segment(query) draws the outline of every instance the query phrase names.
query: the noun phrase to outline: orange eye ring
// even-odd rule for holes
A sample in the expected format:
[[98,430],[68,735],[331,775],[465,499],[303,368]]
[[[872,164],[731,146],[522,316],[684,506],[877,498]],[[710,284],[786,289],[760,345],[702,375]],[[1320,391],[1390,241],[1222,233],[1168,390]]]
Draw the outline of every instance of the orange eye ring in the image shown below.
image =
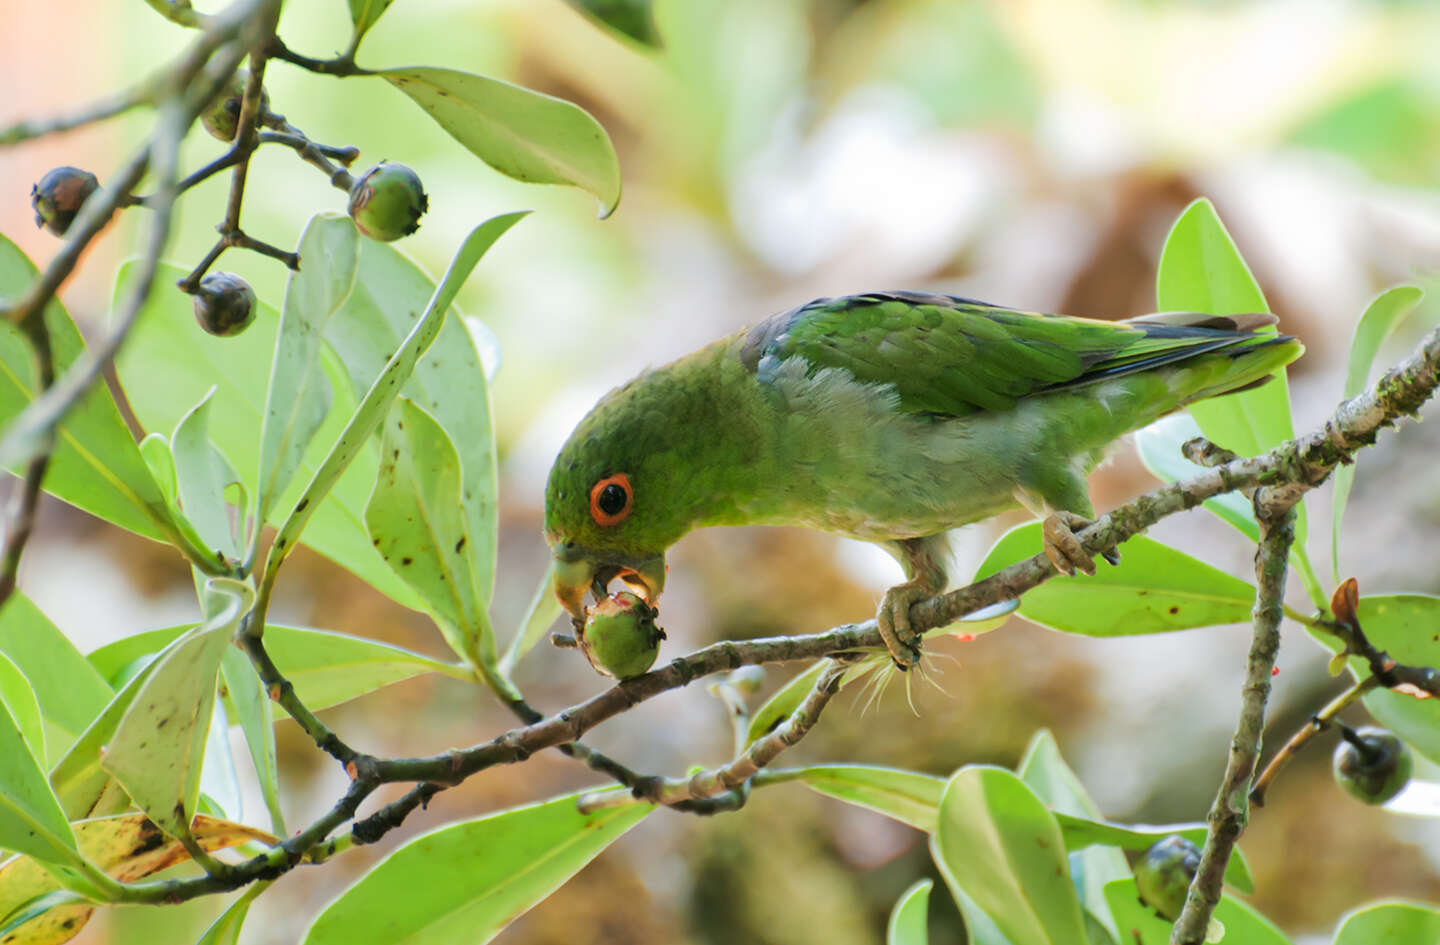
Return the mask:
[[617,525],[629,516],[633,508],[633,490],[627,474],[618,473],[603,478],[595,483],[590,492],[590,512],[593,520],[602,527],[607,527]]

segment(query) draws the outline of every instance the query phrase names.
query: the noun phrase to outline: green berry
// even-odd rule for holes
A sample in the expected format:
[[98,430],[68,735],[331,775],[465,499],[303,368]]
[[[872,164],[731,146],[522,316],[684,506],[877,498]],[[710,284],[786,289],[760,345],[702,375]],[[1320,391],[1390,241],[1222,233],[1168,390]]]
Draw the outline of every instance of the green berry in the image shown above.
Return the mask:
[[31,189],[31,202],[36,214],[36,225],[58,236],[63,236],[88,197],[98,189],[97,177],[89,172],[70,166],[61,166],[51,170]]
[[1178,918],[1183,908],[1190,885],[1199,867],[1201,852],[1193,842],[1177,834],[1166,837],[1148,848],[1135,867],[1135,880],[1141,900],[1162,917],[1172,922]]
[[[232,76],[230,83],[226,90],[215,99],[200,116],[202,124],[213,137],[225,142],[233,141],[237,132],[245,88],[248,81],[248,73],[242,70]],[[269,114],[269,94],[262,88],[258,115],[263,117]]]
[[1393,733],[1379,727],[1364,727],[1352,732],[1342,729],[1346,737],[1337,747],[1332,760],[1332,768],[1336,782],[1352,796],[1366,804],[1380,805],[1394,797],[1406,786],[1413,772],[1413,757],[1404,742]]
[[579,639],[580,647],[595,669],[602,674],[623,680],[646,672],[656,660],[664,633],[655,623],[658,611],[637,595],[623,590],[600,601],[590,611]]
[[202,280],[193,297],[193,307],[196,320],[205,331],[213,335],[226,337],[239,334],[253,321],[256,311],[256,299],[254,291],[245,280],[231,273],[219,272],[209,274]]
[[428,198],[416,173],[406,165],[381,161],[357,180],[350,192],[348,211],[360,231],[370,239],[389,242],[418,231],[420,217],[428,210]]

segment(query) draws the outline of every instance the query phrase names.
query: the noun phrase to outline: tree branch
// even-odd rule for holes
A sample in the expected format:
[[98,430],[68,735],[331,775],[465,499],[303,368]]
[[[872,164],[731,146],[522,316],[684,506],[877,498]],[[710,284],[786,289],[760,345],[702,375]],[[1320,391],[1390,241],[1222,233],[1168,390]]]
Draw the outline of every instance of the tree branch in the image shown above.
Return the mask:
[[1230,748],[1226,769],[1208,817],[1208,830],[1197,873],[1190,886],[1185,905],[1171,932],[1171,945],[1203,945],[1208,925],[1222,894],[1224,874],[1236,843],[1248,823],[1248,793],[1261,751],[1266,705],[1280,645],[1279,627],[1283,617],[1283,603],[1289,552],[1294,539],[1295,504],[1265,497],[1266,490],[1258,490],[1253,500],[1261,531],[1255,564],[1257,595],[1253,610],[1253,633],[1242,697],[1242,710]]

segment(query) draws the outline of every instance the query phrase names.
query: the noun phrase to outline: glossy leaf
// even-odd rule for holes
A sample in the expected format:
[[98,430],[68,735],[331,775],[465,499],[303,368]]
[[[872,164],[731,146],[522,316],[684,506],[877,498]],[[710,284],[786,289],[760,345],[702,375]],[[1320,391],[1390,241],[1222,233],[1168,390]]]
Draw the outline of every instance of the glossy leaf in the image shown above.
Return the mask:
[[930,893],[933,886],[933,880],[926,879],[913,884],[901,897],[892,911],[887,926],[886,945],[928,945],[928,910]]
[[276,342],[262,429],[257,499],[260,517],[264,521],[298,470],[310,442],[320,428],[332,403],[330,384],[320,364],[324,327],[344,302],[355,279],[358,235],[352,220],[340,214],[324,213],[312,217],[301,234],[298,251],[303,263],[299,270],[290,272]]
[[[259,445],[268,380],[280,317],[274,308],[258,300],[256,319],[244,333],[227,339],[208,335],[195,324],[189,296],[166,287],[186,274],[183,270],[161,264],[157,277],[157,290],[151,294],[115,364],[130,404],[146,429],[172,430],[187,412],[214,385],[217,389],[210,406],[210,434],[215,444],[241,474],[248,495],[254,496],[260,459]],[[420,600],[390,570],[365,537],[363,511],[373,483],[379,450],[373,445],[358,455],[314,513],[303,539],[308,546],[343,566],[403,606],[421,610]],[[340,404],[350,396],[347,385],[332,383],[332,387],[345,388],[297,471],[296,481],[272,514],[271,524],[278,524],[344,427],[351,411]],[[125,263],[117,276],[117,295],[128,291],[135,277],[134,263]],[[343,374],[338,367],[331,373],[343,383]],[[154,364],[165,364],[164,372],[154,370]]]
[[[1158,310],[1202,312],[1220,315],[1269,312],[1268,306],[1258,284],[1209,200],[1202,198],[1192,202],[1175,222],[1164,244],[1156,275]],[[1191,404],[1189,411],[1210,440],[1243,456],[1253,456],[1293,437],[1288,388],[1282,368],[1279,381],[1245,392]],[[1275,333],[1269,327],[1263,333]]]
[[[470,680],[474,676],[464,668],[390,644],[325,630],[266,624],[266,650],[292,685],[301,701],[313,710],[331,707],[399,681],[432,671]],[[111,678],[134,660],[160,651],[192,627],[184,625],[144,632],[115,642],[93,652],[89,657],[99,671]]]
[[[467,550],[486,603],[493,592],[498,523],[495,439],[492,424],[485,348],[476,343],[478,338],[496,346],[493,336],[477,319],[464,317],[453,304],[447,310],[436,339],[402,388],[402,394],[420,406],[444,428],[459,455],[465,514],[470,534]],[[361,242],[355,285],[339,316],[326,325],[325,336],[345,366],[357,401],[368,391],[390,357],[402,343],[435,291],[435,282],[417,264],[391,245],[367,239]],[[498,360],[498,352],[490,351],[489,360]]]
[[44,729],[44,720],[32,685],[16,664],[0,651],[0,701],[8,711],[26,746],[38,763],[44,765],[47,758],[47,752]]
[[225,499],[225,491],[232,483],[241,484],[240,478],[223,454],[212,444],[209,433],[210,408],[214,387],[177,425],[170,441],[180,506],[209,549],[219,551],[234,561],[240,558],[239,543]]
[[[1113,881],[1106,886],[1106,897],[1121,931],[1121,941],[1130,945],[1169,945],[1172,923],[1160,917],[1140,902],[1134,878]],[[1291,945],[1290,940],[1276,927],[1250,906],[1229,896],[1223,896],[1215,909],[1212,928],[1223,927],[1223,935],[1215,941],[1220,945]]]
[[101,767],[119,781],[138,807],[171,836],[183,837],[196,804],[206,742],[208,737],[220,661],[237,625],[253,603],[253,590],[244,583],[228,578],[212,578],[207,582],[204,603],[206,620],[161,653],[101,754]]
[[[1384,342],[1419,304],[1424,292],[1416,286],[1402,285],[1385,290],[1371,300],[1356,325],[1351,343],[1344,393],[1346,399],[1356,396],[1365,388],[1375,358]],[[1334,471],[1332,535],[1332,573],[1335,584],[1340,582],[1339,545],[1343,515],[1353,484],[1355,469],[1354,464],[1340,464]]]
[[[1121,564],[1101,567],[1095,576],[1057,577],[1027,592],[1020,600],[1019,613],[1028,619],[1056,630],[1095,636],[1119,636],[1156,633],[1248,621],[1255,591],[1250,584],[1141,534],[1120,545]],[[996,543],[977,572],[977,579],[996,573],[1008,565],[1042,552],[1041,523],[1033,522],[1011,529]]]
[[927,833],[934,833],[938,822],[937,811],[947,782],[942,778],[902,769],[863,765],[816,765],[785,772],[783,780],[798,780],[817,792],[885,815]]
[[1111,880],[1130,876],[1130,868],[1124,856],[1119,850],[1103,846],[1078,849],[1064,833],[1063,816],[1068,815],[1099,820],[1101,816],[1100,810],[1063,758],[1053,734],[1043,728],[1033,737],[1017,770],[1019,776],[1053,812],[1061,826],[1067,851],[1071,853],[1071,869],[1077,885],[1084,910],[1095,918],[1112,937],[1118,934],[1104,897],[1104,885]]
[[[1416,594],[1366,596],[1360,598],[1357,613],[1363,630],[1372,644],[1402,664],[1431,667],[1440,666],[1440,633],[1440,597]],[[1440,763],[1440,698],[1418,699],[1406,693],[1381,688],[1364,695],[1363,702],[1376,721],[1395,732],[1416,750],[1434,762]],[[1349,662],[1356,679],[1370,676],[1369,664],[1360,657],[1351,657]],[[1330,635],[1312,630],[1312,635],[1331,650],[1339,650],[1339,642]]]
[[527,182],[576,185],[599,198],[602,217],[610,215],[620,200],[621,183],[618,159],[605,129],[583,109],[572,103],[495,79],[442,68],[416,67],[386,70],[379,73],[427,112],[445,131],[483,161],[508,176]]
[[1001,768],[971,765],[960,769],[947,783],[939,808],[939,822],[931,841],[931,854],[949,886],[972,898],[1008,939],[1028,945],[1072,945],[1085,939],[1082,911],[1072,879],[1060,829],[1052,814],[1030,788],[1014,774]]
[[[79,849],[87,859],[118,880],[133,883],[189,859],[179,842],[166,838],[155,824],[139,813],[80,821],[73,826]],[[95,907],[90,903],[77,904],[60,897],[31,918],[14,943],[28,945],[56,945],[79,933]],[[34,861],[19,857],[0,863],[0,917],[23,904],[59,891],[55,879]],[[276,837],[237,823],[200,815],[191,824],[191,832],[201,847],[210,852],[256,841],[269,845],[278,842]]]
[[487,942],[512,921],[547,896],[650,812],[650,805],[626,805],[583,814],[577,809],[578,793],[434,830],[397,848],[324,910],[307,932],[304,945],[353,945],[404,942],[414,945]]
[[6,705],[0,703],[0,849],[13,850],[45,862],[72,867],[79,861],[75,839],[64,813],[22,731]]
[[456,655],[478,663],[487,648],[494,649],[479,579],[467,551],[472,539],[463,509],[460,458],[444,429],[419,406],[404,397],[398,399],[384,423],[380,467],[375,490],[366,511],[366,524],[373,543],[393,569],[422,596],[439,619],[439,624]]
[[554,565],[552,560],[543,573],[517,629],[499,663],[499,672],[508,679],[516,664],[544,637],[546,632],[560,616],[563,609],[553,590]]
[[[225,650],[221,663],[221,676],[224,692],[243,733],[262,796],[270,816],[272,831],[285,834],[285,821],[280,799],[278,760],[274,728],[274,703],[269,699],[262,683],[245,653],[237,647]],[[267,625],[267,644],[275,625]]]
[[1428,905],[1406,902],[1385,902],[1369,904],[1347,914],[1342,920],[1331,945],[1433,945],[1440,942],[1440,910]]
[[444,316],[464,282],[490,246],[526,213],[522,212],[497,216],[475,227],[462,243],[429,303],[411,331],[389,359],[353,412],[339,436],[305,487],[299,498],[279,528],[267,567],[267,580],[271,580],[280,560],[291,550],[315,511],[350,464],[368,445],[370,436],[381,423],[400,390],[408,381],[418,360],[436,338],[444,321]]
[[352,22],[356,41],[365,35],[391,4],[394,0],[347,0]]
[[42,713],[54,734],[57,728],[66,735],[66,744],[50,744],[49,751],[56,756],[68,748],[68,743],[87,727],[111,699],[113,691],[58,628],[18,589],[0,610],[0,651],[18,667],[32,687]]
[[571,6],[584,12],[597,22],[638,42],[651,46],[660,46],[660,41],[651,14],[652,0],[569,0]]
[[[165,500],[104,382],[94,384],[58,426],[55,447],[44,480],[44,489],[68,503],[123,528],[156,541],[167,541],[171,533]],[[33,399],[38,385],[32,350],[17,327],[0,321],[0,428],[8,428]],[[45,309],[44,318],[51,340],[57,376],[78,359],[86,348],[77,327],[57,300]],[[21,296],[36,276],[36,268],[12,242],[0,235],[0,298]],[[12,472],[22,472],[23,459],[8,465]]]
[[165,497],[166,501],[173,506],[177,501],[177,484],[173,456],[171,452],[169,442],[164,434],[155,432],[147,435],[140,441],[139,448],[142,456]]

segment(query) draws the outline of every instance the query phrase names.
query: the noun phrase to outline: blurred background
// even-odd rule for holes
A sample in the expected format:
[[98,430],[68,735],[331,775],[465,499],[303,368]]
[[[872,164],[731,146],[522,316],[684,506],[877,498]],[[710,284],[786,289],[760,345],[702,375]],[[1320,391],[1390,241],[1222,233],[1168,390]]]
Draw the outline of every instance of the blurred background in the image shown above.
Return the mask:
[[[495,624],[509,634],[547,559],[541,534],[543,477],[566,434],[601,393],[639,371],[812,297],[897,287],[952,292],[1028,309],[1117,318],[1153,309],[1153,271],[1168,224],[1197,195],[1211,197],[1288,331],[1309,349],[1291,371],[1297,430],[1309,429],[1338,403],[1353,322],[1375,291],[1402,281],[1434,288],[1440,267],[1440,4],[1374,0],[660,0],[653,9],[658,51],[604,28],[559,0],[398,0],[365,41],[362,66],[440,65],[509,79],[581,103],[605,125],[618,148],[626,191],[618,212],[603,222],[584,192],[518,184],[486,168],[382,80],[322,78],[276,63],[266,75],[274,108],[317,140],[412,165],[430,190],[431,212],[401,247],[437,274],[469,227],[498,212],[535,208],[485,259],[459,299],[499,335],[504,361],[492,391],[502,460],[502,538]],[[972,642],[940,642],[940,688],[916,687],[913,713],[898,685],[870,709],[848,691],[786,762],[850,760],[945,774],[970,761],[1013,765],[1036,728],[1049,727],[1109,818],[1152,823],[1204,819],[1233,726],[1248,634],[1239,627],[1127,640],[1064,637],[1018,621]],[[923,837],[883,818],[783,785],[756,792],[745,811],[708,820],[659,811],[498,939],[506,943],[875,943],[897,894],[932,869]],[[1243,842],[1259,879],[1252,902],[1301,943],[1327,940],[1339,914],[1380,896],[1440,901],[1440,832],[1434,821],[1361,808],[1332,786],[1325,737],[1282,776]],[[691,534],[673,551],[663,618],[671,656],[719,639],[816,630],[869,616],[899,569],[876,549],[805,531],[733,528]],[[52,0],[8,6],[0,49],[0,123],[61,112],[142,77],[188,38],[136,0]],[[86,652],[122,635],[194,617],[190,577],[178,556],[49,501],[20,585]],[[1368,592],[1440,592],[1436,430],[1409,424],[1362,455],[1339,566]],[[447,790],[384,842],[290,876],[256,902],[243,942],[293,942],[320,907],[372,862],[419,830],[593,784],[589,771],[554,753]],[[432,752],[486,740],[512,723],[482,688],[421,677],[326,713],[351,743],[378,754]],[[724,760],[731,739],[721,705],[698,687],[658,699],[595,731],[589,741],[637,768],[671,775]],[[362,634],[444,656],[434,628],[311,553],[288,565],[273,618]],[[60,244],[31,224],[29,185],[57,163],[89,167],[105,182],[150,124],[139,114],[0,152],[0,228],[43,266]],[[253,163],[243,222],[248,233],[288,247],[312,212],[343,209],[344,196],[285,149],[263,149]],[[1274,747],[1339,690],[1318,645],[1287,626],[1268,742]],[[115,265],[133,251],[142,221],[134,210],[106,231],[63,296],[83,327],[104,324]],[[79,942],[192,941],[222,903],[206,901],[160,912],[116,910],[93,921]],[[330,806],[344,780],[288,722],[281,730],[283,783],[297,824]],[[517,679],[535,705],[553,712],[605,686],[576,653],[538,647]],[[1198,511],[1166,520],[1151,534],[1248,579],[1252,549],[1232,530]],[[342,0],[287,4],[280,34],[293,49],[322,58],[344,47],[350,23]],[[185,197],[168,257],[188,268],[209,248],[230,181],[222,174]],[[1091,481],[1103,511],[1154,485],[1127,442]],[[222,261],[278,304],[285,271],[272,261],[232,251]],[[1011,518],[961,530],[957,573],[966,578]],[[1329,487],[1311,496],[1311,559],[1329,576]],[[1395,361],[1438,312],[1434,295],[1377,363]],[[947,895],[933,897],[933,941],[961,940]],[[184,148],[187,169],[221,153],[198,126]],[[244,816],[266,823],[257,799]]]

